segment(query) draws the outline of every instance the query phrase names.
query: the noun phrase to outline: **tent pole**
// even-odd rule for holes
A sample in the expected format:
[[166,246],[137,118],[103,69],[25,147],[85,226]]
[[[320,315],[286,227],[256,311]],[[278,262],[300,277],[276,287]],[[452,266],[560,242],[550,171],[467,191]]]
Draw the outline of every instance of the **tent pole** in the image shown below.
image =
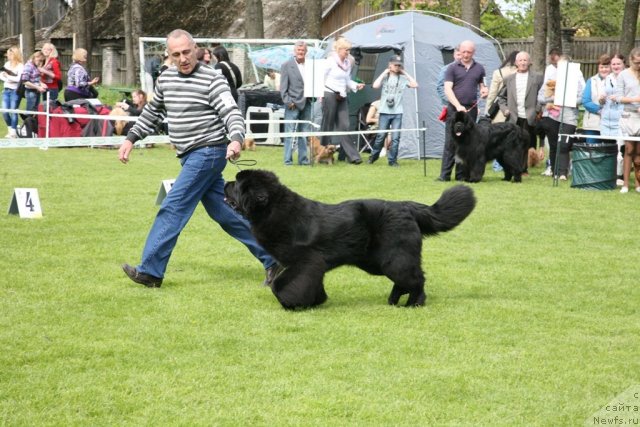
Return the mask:
[[[411,18],[411,43],[412,65],[412,74],[417,80],[416,57],[416,52],[415,29],[414,16],[412,13]],[[418,98],[420,87],[415,90],[414,102],[415,106],[415,120],[416,126],[419,122],[419,105]],[[419,131],[416,131],[416,138],[419,139],[420,137]],[[427,150],[423,151],[423,156],[426,156],[426,151]],[[420,153],[418,149],[418,161],[420,157]]]
[[423,129],[424,130],[420,131],[422,141],[423,151],[423,163],[424,177],[426,177],[427,173],[427,168],[426,147],[426,121],[423,120],[423,126],[422,124]]

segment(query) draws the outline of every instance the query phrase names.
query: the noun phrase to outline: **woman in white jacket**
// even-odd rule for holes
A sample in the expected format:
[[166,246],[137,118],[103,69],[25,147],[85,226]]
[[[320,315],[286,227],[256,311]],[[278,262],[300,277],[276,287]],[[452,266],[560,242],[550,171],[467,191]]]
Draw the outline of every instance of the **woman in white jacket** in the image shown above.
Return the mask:
[[[2,109],[17,109],[21,100],[17,90],[23,70],[23,58],[20,50],[18,46],[12,46],[7,52],[7,61],[4,65],[2,72],[0,72],[0,78],[4,83],[4,89],[2,95]],[[3,112],[3,118],[8,128],[8,134],[4,137],[9,138],[17,138],[18,113]]]

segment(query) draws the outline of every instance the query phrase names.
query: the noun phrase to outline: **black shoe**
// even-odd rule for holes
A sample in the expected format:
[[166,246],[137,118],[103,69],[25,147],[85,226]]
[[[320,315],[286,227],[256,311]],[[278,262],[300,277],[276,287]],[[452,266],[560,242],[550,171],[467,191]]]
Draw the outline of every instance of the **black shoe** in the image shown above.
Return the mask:
[[399,167],[399,164],[396,162],[392,162],[388,164],[390,165],[388,166],[393,167]]
[[377,158],[375,158],[372,156],[370,156],[367,162],[369,164],[374,164],[377,160]]
[[138,272],[136,268],[131,266],[128,264],[123,264],[122,268],[126,275],[133,281],[144,286],[152,288],[160,288],[163,279],[143,273]]
[[359,157],[359,159],[353,160],[351,163],[355,165],[358,165],[362,163],[362,161]]
[[450,181],[450,179],[441,177],[440,175],[437,179],[436,177],[436,181],[442,182],[446,182]]
[[271,286],[278,275],[281,274],[284,269],[280,264],[276,263],[266,270],[266,276],[264,281],[263,282],[263,286],[266,286],[271,287]]

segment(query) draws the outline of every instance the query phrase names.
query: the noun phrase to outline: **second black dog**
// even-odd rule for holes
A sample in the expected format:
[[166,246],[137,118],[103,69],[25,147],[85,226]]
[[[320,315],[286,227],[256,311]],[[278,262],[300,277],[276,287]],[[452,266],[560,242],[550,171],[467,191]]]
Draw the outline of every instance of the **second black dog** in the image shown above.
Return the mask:
[[483,116],[477,124],[466,112],[457,112],[453,118],[450,128],[452,133],[452,139],[455,145],[456,159],[464,165],[464,180],[468,182],[478,182],[482,180],[485,170],[487,161],[495,159],[501,164],[504,170],[504,181],[510,181],[521,182],[523,173],[526,167],[527,153],[529,146],[529,138],[525,131],[513,123],[498,123],[492,124],[489,118]]

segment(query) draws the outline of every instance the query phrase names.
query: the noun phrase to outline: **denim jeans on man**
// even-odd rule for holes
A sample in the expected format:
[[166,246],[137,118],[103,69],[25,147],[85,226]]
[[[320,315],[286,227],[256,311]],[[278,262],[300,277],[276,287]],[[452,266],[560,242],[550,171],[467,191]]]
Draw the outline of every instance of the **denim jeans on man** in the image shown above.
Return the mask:
[[204,147],[188,153],[180,159],[183,168],[161,206],[146,241],[140,265],[135,268],[140,272],[163,279],[170,256],[180,234],[192,215],[200,201],[210,217],[219,224],[226,232],[246,246],[252,254],[262,262],[267,269],[276,263],[271,257],[255,240],[251,233],[248,221],[235,212],[224,200],[224,181],[222,174],[227,162],[225,158],[227,150],[226,144]]
[[[396,130],[402,128],[402,114],[390,114],[380,113],[379,118],[379,130],[388,130],[386,129]],[[401,132],[391,132],[391,146],[387,158],[390,165],[397,163],[398,150]],[[387,133],[378,133],[374,143],[370,158],[373,162],[379,158]]]
[[[303,110],[285,108],[284,119],[286,121],[300,120],[301,121],[311,121],[311,103],[308,99]],[[298,164],[303,165],[309,165],[309,159],[307,153],[307,137],[297,137]],[[284,139],[284,165],[293,165],[293,137],[288,137]],[[307,123],[285,123],[285,133],[300,132],[307,132],[310,125]]]
[[[2,109],[17,109],[19,104],[20,98],[15,89],[4,88],[2,96]],[[3,112],[3,118],[8,127],[16,129],[18,124],[18,113],[11,113]]]

